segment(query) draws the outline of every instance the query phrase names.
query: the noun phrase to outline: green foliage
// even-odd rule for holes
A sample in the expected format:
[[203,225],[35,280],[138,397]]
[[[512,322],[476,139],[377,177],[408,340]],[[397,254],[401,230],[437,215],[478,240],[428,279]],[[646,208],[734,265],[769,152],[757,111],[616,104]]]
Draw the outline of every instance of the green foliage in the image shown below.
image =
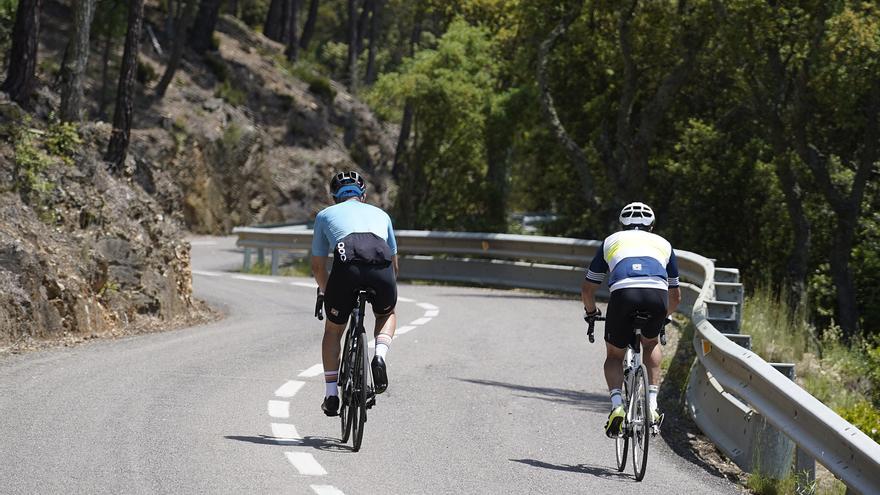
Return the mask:
[[215,87],[215,96],[221,98],[228,103],[235,106],[243,105],[246,101],[247,95],[244,91],[236,87],[228,80],[224,80]]
[[218,55],[208,51],[204,56],[204,61],[211,72],[220,83],[230,80],[230,71],[228,66],[224,60]]
[[53,155],[61,158],[64,163],[71,166],[74,164],[74,156],[83,143],[82,139],[79,134],[79,130],[76,123],[55,121],[49,125],[46,136],[45,145],[48,152]]
[[266,0],[244,0],[239,2],[239,6],[240,12],[239,16],[242,21],[255,30],[262,30],[269,8],[270,1]]
[[5,58],[11,46],[11,42],[12,32],[14,24],[18,0],[0,0],[0,57]]
[[845,408],[839,411],[840,415],[870,437],[876,442],[880,443],[880,408],[876,407],[868,401],[861,401],[851,407]]
[[417,133],[416,141],[406,160],[407,169],[400,188],[407,192],[398,201],[397,216],[402,225],[415,228],[456,229],[479,230],[485,226],[488,164],[487,159],[487,134],[489,118],[503,96],[498,95],[498,61],[493,57],[495,49],[485,30],[456,20],[439,41],[436,49],[423,50],[404,62],[401,71],[383,75],[367,97],[385,117],[393,117],[406,100],[413,104]]
[[742,333],[752,336],[752,350],[766,360],[772,362],[798,362],[808,352],[817,352],[817,344],[813,335],[813,329],[804,320],[804,311],[793,311],[786,303],[787,295],[775,292],[766,285],[757,285],[752,293],[745,298],[742,321]]

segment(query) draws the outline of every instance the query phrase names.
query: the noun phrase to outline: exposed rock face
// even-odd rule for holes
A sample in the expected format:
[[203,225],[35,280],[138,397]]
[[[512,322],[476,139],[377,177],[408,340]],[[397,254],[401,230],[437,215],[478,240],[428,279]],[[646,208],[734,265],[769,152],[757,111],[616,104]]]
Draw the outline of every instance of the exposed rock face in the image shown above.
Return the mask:
[[[129,332],[151,319],[171,320],[191,314],[195,308],[192,299],[189,247],[176,223],[167,218],[152,198],[128,179],[110,176],[99,154],[109,136],[109,126],[86,126],[81,132],[85,144],[69,164],[41,148],[38,140],[28,145],[43,154],[44,168],[39,173],[44,186],[24,194],[21,179],[3,183],[0,195],[0,344],[20,343],[35,339],[56,339],[61,336],[87,337],[116,332],[126,325]],[[16,167],[16,157],[24,152],[12,146],[11,140],[0,142],[0,176],[17,177],[23,172]],[[18,132],[30,132],[38,136],[44,131],[37,122]],[[10,121],[0,116],[0,123],[8,133]]]

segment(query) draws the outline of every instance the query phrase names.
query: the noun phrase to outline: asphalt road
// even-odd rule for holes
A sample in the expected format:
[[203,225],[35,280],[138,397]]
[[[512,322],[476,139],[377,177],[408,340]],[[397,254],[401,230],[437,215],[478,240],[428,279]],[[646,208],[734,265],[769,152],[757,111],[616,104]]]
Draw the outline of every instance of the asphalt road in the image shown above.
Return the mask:
[[313,318],[314,290],[309,278],[243,277],[233,272],[242,261],[230,238],[193,238],[194,285],[197,296],[222,309],[227,316],[216,324],[8,357],[0,360],[0,493],[232,493],[341,494],[607,493],[622,494],[741,493],[737,487],[678,457],[659,439],[652,443],[646,480],[635,483],[630,465],[623,474],[614,469],[614,446],[601,432],[609,406],[601,371],[604,347],[586,341],[579,303],[524,292],[401,284],[398,325],[406,331],[395,340],[387,357],[390,387],[370,412],[360,453],[338,443],[339,422],[320,413],[323,384],[320,356],[321,324]]

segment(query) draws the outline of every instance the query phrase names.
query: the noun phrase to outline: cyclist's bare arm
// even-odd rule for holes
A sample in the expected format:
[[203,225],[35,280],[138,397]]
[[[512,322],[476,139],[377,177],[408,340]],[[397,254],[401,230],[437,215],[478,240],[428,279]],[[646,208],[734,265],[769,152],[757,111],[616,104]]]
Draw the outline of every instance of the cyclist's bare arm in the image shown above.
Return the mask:
[[681,292],[679,287],[670,287],[668,291],[668,316],[675,312],[681,301]]
[[327,265],[327,256],[311,256],[311,266],[312,272],[321,292],[325,292],[328,278]]
[[594,312],[596,309],[595,296],[601,284],[599,284],[584,280],[581,289],[582,300],[585,310],[589,312]]
[[396,254],[392,256],[392,263],[394,274],[396,279],[399,273],[399,267],[398,254],[397,256]]

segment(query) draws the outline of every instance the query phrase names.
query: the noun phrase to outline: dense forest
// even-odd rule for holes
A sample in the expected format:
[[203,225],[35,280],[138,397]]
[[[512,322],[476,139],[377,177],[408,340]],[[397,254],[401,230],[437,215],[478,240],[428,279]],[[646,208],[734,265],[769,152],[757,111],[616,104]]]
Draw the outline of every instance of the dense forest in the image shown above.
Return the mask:
[[[555,1],[543,0],[161,0],[73,0],[72,28],[61,60],[54,61],[61,100],[57,116],[66,123],[110,117],[114,129],[104,157],[111,171],[120,167],[127,152],[137,80],[148,79],[137,52],[162,41],[165,69],[148,88],[152,98],[161,99],[181,64],[196,57],[211,61],[219,18],[234,17],[281,44],[285,60],[319,87],[321,77],[340,81],[395,127],[396,146],[389,172],[398,185],[393,216],[399,228],[516,232],[513,212],[539,212],[549,219],[541,228],[545,234],[599,239],[614,228],[618,208],[634,199],[650,203],[658,214],[658,231],[680,248],[698,252],[744,271],[747,284],[773,286],[794,306],[806,306],[818,328],[839,327],[846,341],[880,333],[880,181],[880,8],[874,2],[802,0]],[[49,0],[0,0],[0,53],[5,54],[2,90],[26,109],[35,90],[40,13]],[[83,72],[92,46],[103,54],[103,80],[97,112],[83,112]]]

